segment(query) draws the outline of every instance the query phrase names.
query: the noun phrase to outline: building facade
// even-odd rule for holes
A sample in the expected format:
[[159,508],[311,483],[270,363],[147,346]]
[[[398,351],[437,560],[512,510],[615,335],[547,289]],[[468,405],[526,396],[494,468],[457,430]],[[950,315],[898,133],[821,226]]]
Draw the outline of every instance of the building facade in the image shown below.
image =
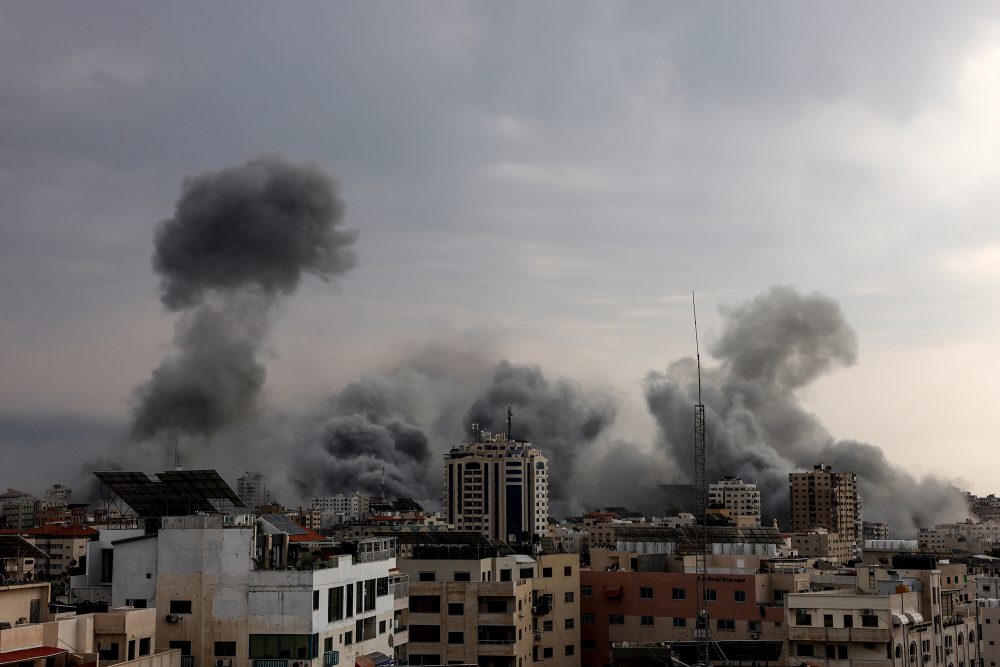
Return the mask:
[[737,525],[746,526],[759,526],[761,522],[761,493],[756,483],[745,482],[738,477],[729,476],[709,485],[709,507],[728,510],[729,515]]
[[840,537],[853,545],[859,545],[861,534],[860,500],[858,496],[856,474],[848,472],[834,472],[830,466],[817,464],[812,471],[789,474],[791,532],[803,533],[815,528],[822,528],[838,533]]
[[491,538],[512,542],[546,534],[549,510],[548,497],[548,460],[531,443],[508,440],[507,435],[482,432],[479,441],[462,445],[453,449],[445,455],[445,477],[444,504],[448,523],[454,525],[457,530],[476,530]]

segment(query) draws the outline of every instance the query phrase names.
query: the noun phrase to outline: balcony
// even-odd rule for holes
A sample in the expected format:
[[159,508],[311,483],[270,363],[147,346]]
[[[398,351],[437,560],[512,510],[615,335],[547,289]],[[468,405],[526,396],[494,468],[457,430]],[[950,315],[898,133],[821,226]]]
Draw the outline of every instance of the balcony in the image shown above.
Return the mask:
[[514,656],[516,653],[516,640],[512,639],[480,639],[478,643],[478,652],[480,656]]
[[326,651],[323,656],[323,663],[324,667],[331,667],[339,663],[339,651]]
[[804,626],[788,626],[788,639],[792,641],[801,641],[839,643],[851,642],[866,643],[880,643],[889,641],[891,637],[891,630],[887,628],[827,628]]

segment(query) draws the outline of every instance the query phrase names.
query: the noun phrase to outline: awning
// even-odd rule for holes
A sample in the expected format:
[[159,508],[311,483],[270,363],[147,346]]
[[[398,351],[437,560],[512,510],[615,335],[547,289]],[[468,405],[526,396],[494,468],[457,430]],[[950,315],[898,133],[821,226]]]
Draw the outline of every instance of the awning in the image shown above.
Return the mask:
[[0,665],[16,664],[23,661],[27,661],[42,658],[46,658],[57,655],[68,653],[67,649],[42,646],[31,648],[4,652],[0,652]]
[[892,620],[894,625],[908,625],[911,620],[904,615],[898,614],[892,614]]
[[604,593],[606,598],[618,598],[622,597],[623,593],[623,586],[619,585],[605,585],[604,588]]
[[924,621],[922,615],[918,612],[906,612],[905,615],[910,621],[912,623],[923,623]]
[[371,659],[376,667],[392,667],[394,664],[394,659],[381,652],[371,652],[373,653],[366,654],[365,657]]

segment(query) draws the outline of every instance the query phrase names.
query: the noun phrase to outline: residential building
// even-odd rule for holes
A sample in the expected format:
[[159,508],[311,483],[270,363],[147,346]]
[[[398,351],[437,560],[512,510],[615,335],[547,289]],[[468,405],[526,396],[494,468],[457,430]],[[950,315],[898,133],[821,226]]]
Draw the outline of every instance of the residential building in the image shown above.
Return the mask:
[[516,554],[505,544],[472,531],[446,533],[412,533],[400,535],[401,553],[410,555],[398,561],[400,570],[409,575],[410,589],[408,661],[412,665],[464,663],[492,667],[524,667],[536,661],[543,661],[554,667],[571,667],[579,664],[579,556],[575,554],[542,554],[535,556]]
[[814,528],[822,528],[838,533],[840,537],[853,545],[860,545],[861,532],[860,501],[858,496],[856,474],[848,472],[834,472],[829,465],[817,464],[812,471],[789,474],[791,532],[805,532]]
[[882,522],[874,522],[862,521],[862,534],[863,540],[889,540],[890,528],[888,523]]
[[285,515],[211,515],[163,516],[160,531],[113,542],[114,558],[112,597],[114,605],[156,603],[157,643],[161,648],[178,648],[197,665],[247,665],[256,660],[292,660],[306,666],[353,663],[358,656],[405,657],[406,633],[397,623],[397,611],[406,608],[405,579],[396,572],[395,546],[391,537],[340,545],[295,525]]
[[933,529],[921,528],[918,534],[917,538],[921,548],[926,550],[939,552],[946,551],[959,551],[980,554],[1000,546],[1000,523],[992,520],[977,522],[970,519],[964,522],[949,524],[937,524]]
[[748,483],[735,476],[728,476],[716,482],[709,485],[709,507],[728,510],[728,514],[737,526],[759,526],[761,522],[761,493],[756,483]]
[[36,515],[39,508],[39,500],[27,492],[10,488],[0,495],[0,527],[12,530],[25,530],[35,527]]
[[265,506],[271,503],[268,490],[262,474],[246,471],[243,476],[237,479],[236,493],[243,502],[251,509]]
[[45,495],[45,499],[48,503],[50,507],[66,507],[69,505],[72,489],[64,485],[56,483],[46,489]]
[[0,587],[0,665],[17,665],[21,667],[46,667],[58,665],[121,665],[125,667],[181,667],[181,652],[177,650],[159,651],[155,649],[155,610],[116,609],[103,613],[79,614],[53,614],[49,612],[49,583],[28,583]]
[[855,545],[848,540],[841,537],[838,533],[829,531],[824,528],[817,528],[804,532],[791,534],[792,547],[800,557],[811,558],[818,558],[833,562],[846,562],[855,556]]
[[512,542],[529,541],[532,535],[546,535],[549,510],[548,497],[548,460],[532,444],[509,439],[507,435],[481,431],[477,441],[453,448],[445,456],[445,481],[444,500],[447,522],[455,526],[456,530],[474,530],[492,538]]
[[326,528],[335,525],[361,520],[368,515],[372,499],[371,496],[364,495],[359,492],[351,494],[339,493],[331,496],[311,498],[311,509],[320,511],[322,528]]
[[[614,549],[592,549],[590,567],[581,571],[581,665],[597,667],[609,663],[612,645],[692,640],[698,615],[696,545],[701,544],[699,528],[683,526],[679,528],[620,526]],[[790,593],[809,589],[810,574],[802,559],[782,560],[777,557],[784,542],[779,532],[770,528],[750,528],[745,536],[738,529],[710,527],[707,533],[709,551],[706,584],[709,630],[725,651],[727,643],[751,641],[781,642],[784,637],[783,599]]]
[[70,525],[45,525],[27,531],[26,535],[29,541],[50,555],[49,559],[36,563],[36,571],[42,573],[50,579],[58,577],[64,573],[75,574],[83,568],[88,550],[88,543],[98,538],[100,531],[89,527]]

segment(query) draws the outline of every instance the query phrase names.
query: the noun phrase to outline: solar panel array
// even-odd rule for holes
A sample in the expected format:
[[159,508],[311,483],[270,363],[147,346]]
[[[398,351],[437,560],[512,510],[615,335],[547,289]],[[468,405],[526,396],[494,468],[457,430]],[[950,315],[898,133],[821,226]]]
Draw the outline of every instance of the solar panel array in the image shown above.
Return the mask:
[[29,542],[23,537],[19,535],[0,535],[0,559],[23,558],[49,558],[49,554],[45,552]]
[[262,516],[262,518],[279,530],[289,535],[298,535],[310,532],[290,519],[287,515],[279,514],[267,514]]
[[213,501],[227,501],[237,507],[246,506],[223,478],[215,470],[176,470],[158,473],[155,479],[141,472],[125,471],[110,471],[94,472],[95,476],[134,511],[140,517],[153,518],[201,513],[220,513]]

